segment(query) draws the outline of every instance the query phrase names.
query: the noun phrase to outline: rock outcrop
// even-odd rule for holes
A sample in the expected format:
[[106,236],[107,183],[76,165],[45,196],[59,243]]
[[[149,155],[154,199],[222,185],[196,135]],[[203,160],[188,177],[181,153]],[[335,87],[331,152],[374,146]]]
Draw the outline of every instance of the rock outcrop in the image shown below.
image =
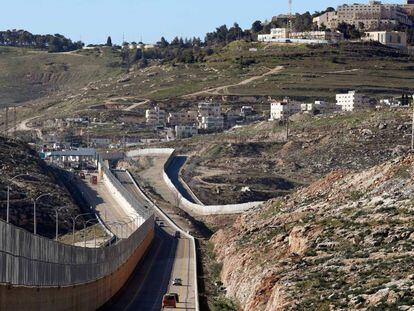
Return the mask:
[[212,237],[218,259],[224,264],[221,275],[229,296],[236,299],[244,310],[358,310],[408,310],[414,303],[414,155],[400,157],[370,169],[359,172],[342,170],[333,172],[324,178],[289,196],[272,200],[260,207],[240,216],[232,228],[219,231]]

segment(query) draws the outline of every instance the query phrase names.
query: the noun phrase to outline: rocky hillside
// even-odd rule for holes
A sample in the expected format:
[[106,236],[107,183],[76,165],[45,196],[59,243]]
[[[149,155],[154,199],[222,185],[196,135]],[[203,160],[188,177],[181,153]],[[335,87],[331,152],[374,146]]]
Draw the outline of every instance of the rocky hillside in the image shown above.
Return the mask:
[[404,152],[410,144],[412,109],[383,109],[378,111],[373,110],[343,114],[312,116],[295,116],[290,124],[290,136],[287,142],[285,126],[272,122],[263,122],[247,126],[220,134],[198,137],[181,142],[175,146],[180,152],[190,154],[189,160],[183,170],[183,177],[200,199],[207,204],[216,204],[253,201],[263,201],[292,192],[321,178],[333,170],[343,169],[358,170],[366,169],[384,162]]
[[413,195],[414,191],[414,154],[398,157],[378,166],[358,172],[343,170],[335,171],[306,188],[286,197],[269,201],[263,206],[240,216],[231,228],[218,231],[212,238],[218,258],[223,264],[221,278],[227,289],[227,294],[239,302],[242,310],[408,310],[414,303],[414,259],[413,255],[414,237]]
[[[73,203],[70,195],[64,187],[58,184],[56,180],[40,159],[35,151],[25,144],[12,140],[0,137],[0,218],[6,220],[7,186],[11,185],[10,198],[10,222],[31,232],[33,231],[33,204],[32,199],[49,192],[52,196],[47,196],[39,200],[37,206],[37,228],[39,234],[49,237],[54,237],[55,231],[55,212],[54,208],[66,206],[65,221],[61,218],[60,227],[60,234],[72,229],[70,217],[80,212],[78,207]],[[20,174],[24,175],[14,179],[10,184],[10,179]]]

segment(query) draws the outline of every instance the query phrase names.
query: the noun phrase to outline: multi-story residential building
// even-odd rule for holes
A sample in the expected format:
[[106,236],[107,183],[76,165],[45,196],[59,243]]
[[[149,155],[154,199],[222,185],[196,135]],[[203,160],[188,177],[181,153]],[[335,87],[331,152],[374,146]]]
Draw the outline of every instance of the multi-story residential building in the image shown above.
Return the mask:
[[371,31],[365,33],[365,37],[363,37],[364,42],[365,41],[375,41],[385,45],[391,47],[399,49],[406,49],[407,47],[407,35],[405,32],[391,31]]
[[286,98],[282,101],[277,101],[271,102],[271,110],[270,117],[269,121],[281,120],[285,120],[294,114],[299,113],[302,111],[302,105],[303,103],[291,100],[292,99]]
[[202,102],[198,104],[198,116],[221,116],[221,112],[222,112],[220,103],[212,102]]
[[342,107],[342,111],[352,111],[360,109],[368,108],[370,105],[370,99],[364,95],[359,93],[356,91],[349,91],[348,93],[344,94],[337,94],[336,97],[337,105],[341,107]]
[[222,115],[221,104],[214,102],[201,102],[198,106],[198,121],[200,129],[209,130],[220,130],[224,128],[224,119]]
[[338,25],[338,19],[337,12],[335,11],[330,11],[332,12],[327,12],[321,15],[314,18],[313,19],[313,23],[316,23],[318,26],[320,28],[324,26],[328,29],[336,29]]
[[302,111],[302,112],[307,113],[314,113],[312,114],[320,113],[324,114],[325,113],[331,113],[336,111],[339,110],[337,105],[336,104],[323,101],[316,101],[313,103],[306,103],[301,105]]
[[311,43],[324,43],[337,42],[342,40],[343,36],[340,32],[326,31],[319,31],[297,32],[291,32],[286,28],[273,28],[269,34],[258,35],[258,42],[280,42]]
[[412,22],[407,13],[407,10],[402,5],[394,4],[382,4],[381,1],[371,1],[367,4],[357,4],[357,3],[350,5],[345,4],[337,7],[337,19],[338,23],[346,22],[345,23],[354,25],[358,28],[364,27],[362,28],[369,30],[373,29],[374,30],[380,29],[384,27],[396,25],[400,24],[404,25],[411,26]]
[[224,128],[224,117],[222,116],[204,116],[200,118],[199,127],[201,129],[209,131],[223,130]]
[[176,127],[175,125],[175,130],[176,138],[180,139],[184,138],[188,138],[198,134],[198,128],[195,126],[187,126],[177,125]]
[[146,121],[148,125],[159,127],[164,127],[166,124],[166,112],[163,110],[162,110],[157,106],[152,109],[150,109],[146,110]]
[[167,118],[167,122],[170,126],[183,125],[192,125],[197,123],[198,112],[190,110],[191,111],[179,112],[171,112],[169,113]]

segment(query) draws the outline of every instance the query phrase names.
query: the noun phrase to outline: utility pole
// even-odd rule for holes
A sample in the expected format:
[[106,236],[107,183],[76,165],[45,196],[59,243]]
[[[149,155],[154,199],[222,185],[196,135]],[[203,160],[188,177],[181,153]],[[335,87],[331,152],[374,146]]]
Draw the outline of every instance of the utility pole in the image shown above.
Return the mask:
[[411,151],[414,152],[414,93],[412,97],[413,97],[412,105],[413,111],[412,126],[412,134],[411,147]]
[[288,142],[289,138],[289,125],[290,119],[289,121],[289,117],[288,115],[286,122],[286,142]]
[[9,115],[9,109],[8,105],[5,109],[5,135],[7,138],[8,134],[8,129],[9,117],[8,113]]
[[289,6],[288,23],[288,38],[290,38],[290,36],[293,30],[291,29],[293,28],[292,25],[292,0],[289,0]]
[[14,120],[13,127],[13,132],[14,138],[16,138],[17,126],[17,117],[16,106],[14,106],[13,109],[13,116],[14,114],[13,119]]

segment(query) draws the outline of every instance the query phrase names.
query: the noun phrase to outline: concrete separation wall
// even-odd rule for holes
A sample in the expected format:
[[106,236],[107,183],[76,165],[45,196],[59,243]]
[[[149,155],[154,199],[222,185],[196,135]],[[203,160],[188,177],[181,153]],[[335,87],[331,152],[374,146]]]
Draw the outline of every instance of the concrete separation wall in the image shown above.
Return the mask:
[[0,296],[1,310],[95,310],[104,304],[117,293],[126,282],[134,270],[137,264],[145,254],[154,237],[154,215],[148,210],[144,210],[141,214],[139,207],[135,208],[134,203],[128,198],[123,196],[125,188],[116,182],[112,183],[115,178],[109,169],[103,165],[103,174],[112,188],[121,204],[125,205],[126,209],[139,214],[142,219],[142,225],[126,239],[120,241],[114,245],[102,248],[85,248],[62,244],[30,233],[0,220]]
[[8,311],[26,311],[31,310],[54,311],[87,311],[96,310],[112,298],[125,284],[139,262],[145,255],[154,237],[154,230],[148,231],[148,233],[143,241],[124,264],[111,274],[92,282],[88,283],[70,286],[46,287],[30,287],[18,286],[0,285],[0,296],[1,310]]
[[171,180],[166,172],[169,165],[175,153],[175,149],[166,148],[164,149],[143,149],[131,151],[126,153],[127,157],[145,156],[156,155],[169,155],[168,159],[164,166],[163,177],[164,181],[172,192],[180,199],[180,206],[184,209],[195,215],[208,216],[206,215],[229,214],[240,213],[263,204],[265,202],[252,202],[240,204],[222,205],[205,205],[193,203],[189,201],[180,193]]
[[197,258],[196,245],[195,238],[187,232],[185,231],[176,224],[164,211],[151,201],[151,200],[145,193],[130,173],[129,171],[126,172],[135,185],[140,193],[148,202],[154,209],[158,214],[162,215],[163,219],[173,228],[177,231],[181,232],[182,235],[190,239],[192,245],[192,249],[194,261],[194,275],[195,305],[195,311],[199,311],[199,298],[198,285],[197,270],[198,272],[197,265]]

